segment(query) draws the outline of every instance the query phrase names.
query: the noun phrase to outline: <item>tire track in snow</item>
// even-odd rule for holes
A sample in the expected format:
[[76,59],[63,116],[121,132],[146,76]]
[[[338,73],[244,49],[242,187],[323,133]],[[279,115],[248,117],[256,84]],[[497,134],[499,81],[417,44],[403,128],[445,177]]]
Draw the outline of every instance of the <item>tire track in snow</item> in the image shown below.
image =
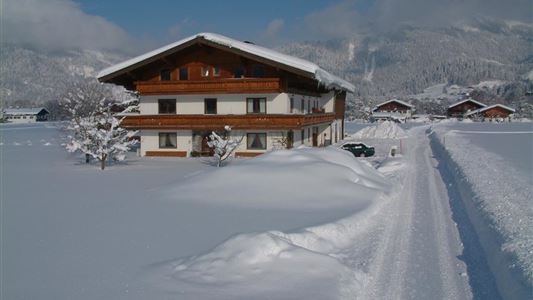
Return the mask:
[[438,171],[429,146],[429,141],[420,127],[411,131],[414,136],[410,139],[411,149],[407,158],[407,166],[401,190],[397,194],[384,214],[384,219],[387,224],[370,270],[370,277],[368,285],[362,298],[369,299],[466,299],[473,298],[466,278],[460,275],[466,271],[465,264],[457,258],[463,251],[456,226],[451,217],[451,213],[446,189]]

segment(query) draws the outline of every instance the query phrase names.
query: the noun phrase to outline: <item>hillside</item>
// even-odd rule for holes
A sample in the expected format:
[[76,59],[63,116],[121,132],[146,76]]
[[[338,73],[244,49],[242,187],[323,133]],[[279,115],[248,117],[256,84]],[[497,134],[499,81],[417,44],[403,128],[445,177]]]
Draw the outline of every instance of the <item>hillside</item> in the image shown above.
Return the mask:
[[4,45],[0,54],[2,65],[0,71],[1,85],[0,94],[7,105],[19,103],[23,104],[40,105],[48,101],[53,101],[58,99],[70,84],[77,81],[93,78],[100,69],[118,62],[125,58],[121,55],[88,50],[73,50],[62,52],[46,52],[9,45]]
[[[533,91],[533,55],[530,48],[533,38],[533,24],[479,20],[474,24],[432,29],[407,26],[400,27],[393,31],[378,33],[374,32],[356,33],[351,37],[343,39],[324,41],[297,42],[278,47],[279,51],[315,62],[326,69],[352,82],[357,88],[348,107],[349,114],[354,115],[365,106],[371,106],[377,102],[393,97],[412,101],[420,112],[440,113],[443,107],[468,93],[488,103],[501,102],[520,109],[526,105],[533,111],[532,98],[525,95]],[[123,55],[86,50],[49,53],[7,45],[0,55],[3,65],[0,73],[2,80],[0,94],[8,106],[22,101],[36,105],[57,99],[71,82],[93,77],[98,70],[124,59]]]

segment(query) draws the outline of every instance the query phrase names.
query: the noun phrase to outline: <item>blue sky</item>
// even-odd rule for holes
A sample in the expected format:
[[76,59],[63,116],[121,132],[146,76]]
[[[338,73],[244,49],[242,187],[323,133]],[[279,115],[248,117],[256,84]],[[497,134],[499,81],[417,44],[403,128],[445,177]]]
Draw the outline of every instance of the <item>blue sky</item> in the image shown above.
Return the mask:
[[[260,1],[250,0],[208,1],[177,1],[165,0],[161,1],[123,0],[77,0],[85,13],[104,17],[123,28],[131,35],[159,40],[171,39],[190,35],[199,32],[207,31],[223,33],[237,38],[250,39],[266,31],[273,20],[281,20],[283,24],[282,36],[289,37],[296,33],[290,33],[310,14],[321,11],[342,1],[336,0],[280,0]],[[367,10],[373,0],[355,1],[355,6],[363,12]]]

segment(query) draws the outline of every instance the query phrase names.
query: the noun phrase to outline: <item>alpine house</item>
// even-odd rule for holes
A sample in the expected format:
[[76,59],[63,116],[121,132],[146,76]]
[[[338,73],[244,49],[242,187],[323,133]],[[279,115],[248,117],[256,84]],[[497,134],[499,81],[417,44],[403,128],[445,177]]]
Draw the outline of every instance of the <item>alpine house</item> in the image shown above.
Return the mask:
[[140,114],[125,116],[123,127],[139,130],[141,139],[141,155],[146,156],[176,156],[180,157],[212,154],[207,144],[208,137],[212,131],[223,132],[226,125],[231,127],[231,136],[244,139],[236,150],[236,156],[255,156],[274,148],[289,148],[300,145],[315,146],[325,146],[342,139],[344,134],[344,116],[346,92],[354,93],[353,85],[327,72],[315,64],[308,61],[293,57],[247,42],[242,42],[214,33],[200,33],[144,54],[103,70],[97,76],[101,82],[117,84],[138,92],[140,97]]

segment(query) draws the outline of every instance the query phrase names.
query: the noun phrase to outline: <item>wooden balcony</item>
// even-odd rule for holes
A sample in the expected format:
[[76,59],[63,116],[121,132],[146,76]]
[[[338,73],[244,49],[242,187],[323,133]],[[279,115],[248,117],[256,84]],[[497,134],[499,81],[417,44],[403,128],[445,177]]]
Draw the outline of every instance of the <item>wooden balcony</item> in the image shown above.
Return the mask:
[[268,130],[296,130],[306,126],[324,123],[329,123],[335,120],[335,115],[332,113],[323,113],[319,114],[300,115],[294,114],[257,114],[235,115],[134,115],[126,116],[122,123],[123,127],[129,129],[149,129],[190,130],[222,130],[224,126],[228,125],[237,130],[251,130],[255,129]]
[[224,94],[235,93],[277,93],[281,92],[282,88],[281,82],[279,78],[232,78],[228,79],[209,80],[199,81],[139,81],[135,82],[137,91],[142,95],[154,95],[177,94],[207,94],[220,93]]

